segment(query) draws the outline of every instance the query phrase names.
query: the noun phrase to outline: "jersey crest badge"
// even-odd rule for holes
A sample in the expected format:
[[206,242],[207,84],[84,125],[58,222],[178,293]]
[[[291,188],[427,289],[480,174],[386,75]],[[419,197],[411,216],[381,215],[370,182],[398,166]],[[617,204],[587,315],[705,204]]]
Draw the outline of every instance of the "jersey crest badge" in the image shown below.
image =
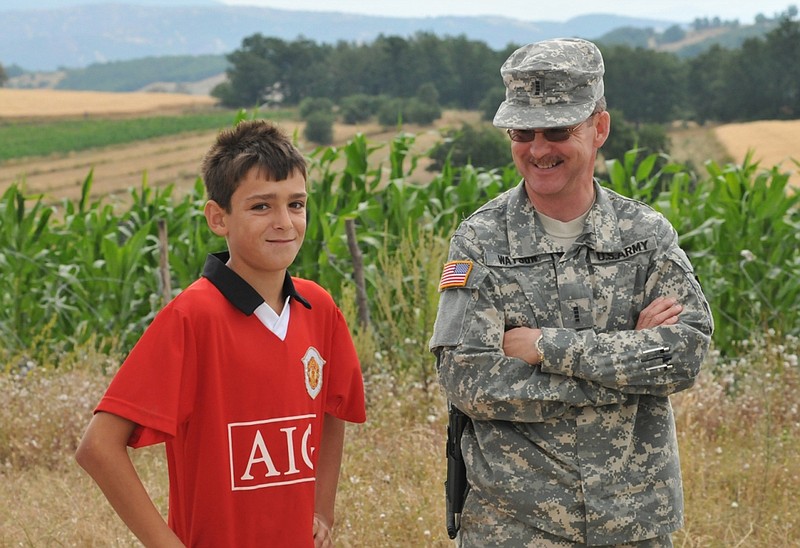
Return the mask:
[[323,376],[323,368],[325,361],[314,347],[309,347],[301,361],[304,365],[304,372],[306,388],[308,393],[313,400],[320,392],[322,386]]
[[448,262],[444,265],[442,274],[439,285],[439,291],[449,288],[458,287],[465,287],[473,266],[473,261],[458,260]]

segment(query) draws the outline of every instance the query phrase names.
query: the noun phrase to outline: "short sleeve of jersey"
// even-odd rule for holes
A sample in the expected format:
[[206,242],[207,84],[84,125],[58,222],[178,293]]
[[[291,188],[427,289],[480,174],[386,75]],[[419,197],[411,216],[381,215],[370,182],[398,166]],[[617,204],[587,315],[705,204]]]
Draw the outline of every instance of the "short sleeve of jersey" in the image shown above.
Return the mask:
[[342,420],[350,422],[361,423],[366,420],[363,381],[360,365],[352,339],[344,318],[340,310],[336,307],[332,340],[331,365],[325,412]]
[[190,321],[173,301],[162,310],[143,334],[121,366],[95,410],[112,413],[138,424],[128,443],[131,447],[141,447],[156,444],[173,438],[180,423],[189,415],[192,398],[186,396],[192,394],[196,379],[196,347]]

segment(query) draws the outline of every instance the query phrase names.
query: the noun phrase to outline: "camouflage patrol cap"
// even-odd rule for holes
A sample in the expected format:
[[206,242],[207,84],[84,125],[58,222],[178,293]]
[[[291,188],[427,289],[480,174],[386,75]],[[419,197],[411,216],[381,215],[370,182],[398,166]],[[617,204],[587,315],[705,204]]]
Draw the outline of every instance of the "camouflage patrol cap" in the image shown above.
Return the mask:
[[493,121],[494,125],[501,128],[525,129],[570,126],[582,122],[592,113],[598,100],[604,95],[604,62],[599,49],[589,41],[573,38],[560,38],[533,43],[520,48],[510,55],[500,69],[506,89],[506,99],[499,107]]

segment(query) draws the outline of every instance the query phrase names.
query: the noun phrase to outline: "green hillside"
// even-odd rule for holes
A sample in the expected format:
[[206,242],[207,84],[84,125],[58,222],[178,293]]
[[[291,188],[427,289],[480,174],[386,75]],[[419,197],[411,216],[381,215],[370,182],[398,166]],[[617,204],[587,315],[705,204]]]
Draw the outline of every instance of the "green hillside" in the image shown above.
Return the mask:
[[85,68],[65,70],[65,77],[56,84],[57,89],[104,91],[112,91],[116,92],[135,91],[155,82],[165,82],[188,83],[200,81],[225,72],[229,65],[224,55],[205,55],[193,56],[183,55],[179,56],[149,57],[138,59],[97,64],[93,64]]

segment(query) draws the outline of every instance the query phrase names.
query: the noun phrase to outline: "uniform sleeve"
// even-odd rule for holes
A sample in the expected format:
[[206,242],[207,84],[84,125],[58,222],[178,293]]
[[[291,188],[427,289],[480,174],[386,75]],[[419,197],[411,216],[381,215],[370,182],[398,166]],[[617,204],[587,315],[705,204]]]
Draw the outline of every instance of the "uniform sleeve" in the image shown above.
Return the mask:
[[363,379],[359,361],[347,324],[340,310],[335,307],[335,318],[332,339],[333,351],[329,354],[336,359],[331,365],[330,370],[329,385],[326,402],[326,413],[348,422],[363,423],[366,419]]
[[439,382],[451,403],[473,418],[484,420],[502,420],[520,422],[540,422],[563,414],[572,407],[596,406],[623,402],[626,397],[619,392],[580,378],[553,372],[546,372],[519,359],[507,357],[501,350],[505,325],[502,289],[492,278],[491,271],[479,260],[480,252],[462,235],[456,233],[451,242],[449,259],[472,262],[472,269],[464,286],[444,289],[440,296],[439,306],[430,346],[437,357]]
[[648,271],[645,289],[645,305],[660,296],[675,298],[683,307],[678,324],[636,331],[631,330],[603,333],[593,330],[581,331],[545,327],[541,344],[545,358],[541,371],[592,381],[626,393],[665,396],[692,386],[710,345],[713,323],[711,312],[689,260],[684,251],[677,245],[677,232],[665,221],[653,261]]
[[109,412],[138,424],[128,443],[131,447],[140,447],[161,443],[174,437],[178,426],[190,414],[192,398],[196,381],[196,354],[193,333],[188,319],[174,305],[169,305],[159,313],[134,347],[115,376],[95,410]]

